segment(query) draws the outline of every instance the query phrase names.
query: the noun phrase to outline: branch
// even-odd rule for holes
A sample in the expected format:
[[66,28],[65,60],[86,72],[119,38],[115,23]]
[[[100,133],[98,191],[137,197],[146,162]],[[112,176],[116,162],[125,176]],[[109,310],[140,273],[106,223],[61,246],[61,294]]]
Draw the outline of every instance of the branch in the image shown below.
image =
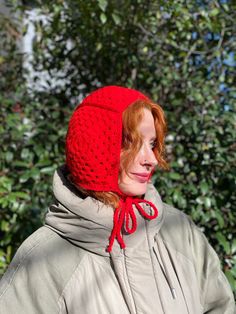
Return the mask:
[[[175,48],[179,50],[180,51],[188,52],[189,54],[189,49],[182,47],[174,43],[167,43],[160,40],[153,34],[145,29],[142,25],[138,24],[137,26],[141,29],[146,36],[152,36],[150,37],[155,38],[155,42],[159,44],[163,45],[164,42],[165,44]],[[191,54],[195,54],[197,55],[201,54],[203,55],[208,54],[209,51],[205,51],[193,50],[192,49]]]

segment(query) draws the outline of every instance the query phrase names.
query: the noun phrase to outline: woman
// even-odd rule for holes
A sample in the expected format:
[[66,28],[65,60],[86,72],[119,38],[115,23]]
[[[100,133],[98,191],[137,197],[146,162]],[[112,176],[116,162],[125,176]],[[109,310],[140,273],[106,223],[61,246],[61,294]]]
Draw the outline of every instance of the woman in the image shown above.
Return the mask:
[[164,169],[168,167],[164,157],[164,140],[166,129],[164,114],[160,106],[153,104],[151,100],[138,91],[118,86],[109,86],[97,90],[86,97],[73,114],[69,124],[66,142],[66,165],[58,169],[54,175],[53,188],[56,201],[47,214],[45,224],[25,241],[19,249],[1,283],[0,292],[0,314],[63,313],[106,314],[145,313],[190,314],[209,313],[234,313],[234,301],[229,285],[220,269],[220,264],[216,254],[203,235],[186,215],[164,203],[150,181],[151,175],[157,166]]

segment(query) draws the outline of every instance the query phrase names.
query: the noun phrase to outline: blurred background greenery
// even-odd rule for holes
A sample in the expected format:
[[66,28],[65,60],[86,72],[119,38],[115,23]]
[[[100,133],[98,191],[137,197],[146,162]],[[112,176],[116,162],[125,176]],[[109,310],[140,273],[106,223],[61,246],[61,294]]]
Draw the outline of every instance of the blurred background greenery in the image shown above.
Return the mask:
[[64,162],[64,142],[68,121],[75,105],[88,93],[100,86],[113,84],[136,88],[147,94],[164,108],[167,117],[169,130],[166,140],[168,158],[171,168],[169,172],[158,171],[154,177],[155,184],[164,201],[188,213],[204,232],[221,259],[223,269],[235,293],[236,291],[236,140],[236,54],[236,5],[235,1],[220,0],[212,1],[184,0],[172,1],[116,0],[20,1],[4,1],[0,11],[0,142],[0,274],[4,272],[16,250],[24,239],[43,223],[45,213],[52,200],[51,182],[54,170]]

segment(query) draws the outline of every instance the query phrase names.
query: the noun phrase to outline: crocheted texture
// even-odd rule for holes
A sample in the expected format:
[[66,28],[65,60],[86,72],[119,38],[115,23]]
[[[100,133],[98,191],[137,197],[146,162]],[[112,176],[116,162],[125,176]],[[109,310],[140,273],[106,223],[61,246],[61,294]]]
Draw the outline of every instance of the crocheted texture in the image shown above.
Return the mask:
[[66,140],[66,163],[73,179],[74,183],[83,188],[96,191],[112,191],[120,193],[118,185],[118,180],[120,160],[120,155],[122,140],[122,113],[127,107],[136,101],[147,99],[145,95],[135,90],[117,86],[108,86],[99,89],[88,95],[76,109],[73,114],[70,120]]
[[[111,253],[115,238],[123,249],[125,244],[121,235],[123,226],[127,233],[131,233],[135,232],[137,225],[136,216],[134,212],[133,205],[135,205],[138,211],[147,219],[152,219],[156,218],[158,214],[158,210],[152,203],[142,199],[127,197],[120,191],[118,184],[118,179],[120,163],[120,156],[122,140],[122,113],[127,107],[136,101],[148,99],[145,95],[135,90],[117,86],[109,86],[99,89],[87,96],[74,112],[70,120],[66,140],[66,163],[75,184],[86,189],[96,191],[109,191],[118,192],[122,197],[119,206],[115,211],[114,216],[113,229],[110,236],[107,251]],[[153,211],[153,215],[148,215],[140,205],[141,202],[149,204]],[[131,218],[131,227],[129,226]]]

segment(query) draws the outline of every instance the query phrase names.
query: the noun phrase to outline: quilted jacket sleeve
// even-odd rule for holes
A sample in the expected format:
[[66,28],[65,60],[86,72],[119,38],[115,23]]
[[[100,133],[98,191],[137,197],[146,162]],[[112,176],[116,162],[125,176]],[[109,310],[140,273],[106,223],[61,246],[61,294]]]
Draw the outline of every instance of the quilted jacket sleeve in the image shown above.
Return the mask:
[[192,238],[191,240],[193,249],[193,253],[196,260],[196,270],[200,287],[201,295],[201,301],[204,309],[204,313],[211,314],[232,314],[236,312],[234,300],[232,292],[229,284],[226,278],[221,269],[219,258],[214,250],[210,245],[203,233],[190,221],[192,232]]
[[[43,251],[42,244],[51,242],[50,234],[45,234],[39,230],[32,235],[21,245],[3,277],[0,282],[0,314],[34,314],[55,313],[59,313],[58,302],[57,303],[59,292],[52,277],[53,276],[48,276],[48,266],[53,258],[49,257],[54,253],[53,249]],[[58,247],[54,248],[58,251]],[[54,278],[56,278],[56,272]]]

